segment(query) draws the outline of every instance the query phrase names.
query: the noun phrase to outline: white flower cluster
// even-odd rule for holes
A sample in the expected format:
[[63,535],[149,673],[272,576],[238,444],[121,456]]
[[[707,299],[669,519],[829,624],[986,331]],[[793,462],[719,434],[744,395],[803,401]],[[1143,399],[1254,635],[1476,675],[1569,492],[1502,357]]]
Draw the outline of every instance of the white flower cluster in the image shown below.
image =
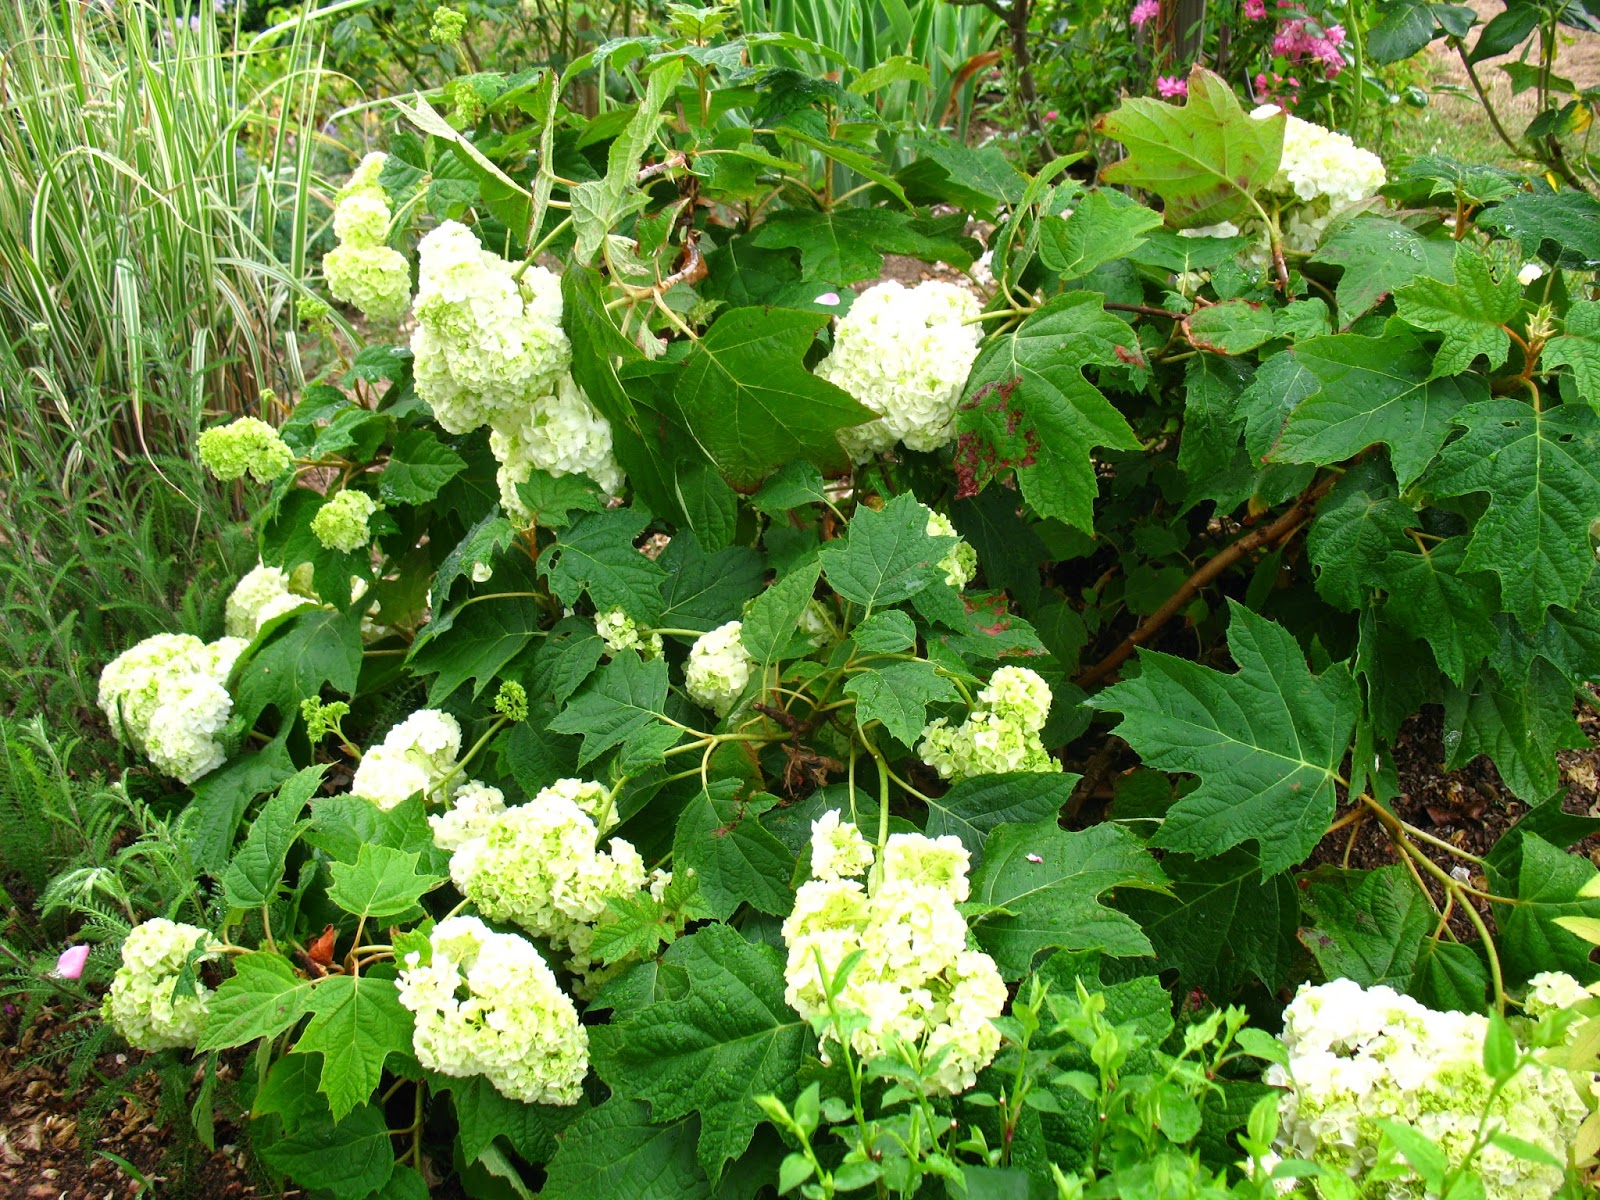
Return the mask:
[[370,319],[392,323],[402,316],[411,300],[409,267],[403,255],[386,245],[392,214],[388,197],[378,181],[388,156],[382,153],[368,153],[338,196],[332,222],[339,245],[324,257],[323,270],[334,298],[353,305]]
[[108,664],[99,679],[98,703],[120,741],[145,754],[158,769],[188,784],[225,762],[227,752],[217,736],[225,729],[232,710],[232,699],[225,686],[231,669],[248,642],[240,637],[225,637],[209,645],[190,635],[158,634],[138,643]]
[[489,447],[501,465],[496,475],[503,508],[515,521],[530,523],[533,516],[516,490],[529,479],[536,468],[557,477],[582,472],[613,496],[619,493],[626,479],[613,454],[612,429],[569,374],[562,374],[553,393],[493,419]]
[[476,918],[459,916],[443,919],[430,932],[431,961],[424,965],[418,952],[408,954],[397,981],[400,1002],[415,1014],[414,1049],[421,1066],[454,1077],[483,1075],[503,1096],[526,1103],[566,1105],[577,1104],[588,1065],[588,1039],[571,999],[561,990],[553,973],[533,945],[518,936],[494,932]]
[[1047,683],[1035,671],[1018,667],[1001,667],[994,672],[988,685],[978,693],[977,705],[960,726],[951,727],[945,718],[937,718],[925,727],[918,753],[923,762],[935,768],[943,779],[964,779],[983,774],[1013,772],[1058,772],[1062,766],[1047,753],[1040,736],[1050,711],[1053,696]]
[[[1433,1011],[1383,985],[1365,989],[1350,980],[1336,980],[1319,986],[1303,985],[1286,1011],[1283,1036],[1289,1065],[1270,1067],[1265,1081],[1288,1089],[1280,1100],[1280,1154],[1310,1160],[1360,1179],[1375,1161],[1380,1140],[1379,1118],[1407,1123],[1434,1142],[1453,1164],[1460,1164],[1473,1143],[1493,1085],[1481,1062],[1488,1021],[1482,1015]],[[1490,1108],[1489,1127],[1540,1147],[1562,1162],[1588,1110],[1568,1076],[1560,1070],[1537,1064],[1518,1073]],[[1473,1170],[1482,1180],[1488,1200],[1528,1200],[1551,1196],[1563,1183],[1563,1172],[1552,1166],[1520,1159],[1491,1144],[1474,1159]],[[1425,1194],[1421,1179],[1411,1174],[1368,1186],[1360,1195],[1385,1200],[1419,1200]]]
[[882,415],[880,419],[840,432],[840,442],[859,464],[902,441],[911,450],[932,451],[949,443],[955,437],[954,418],[960,393],[979,350],[982,332],[977,323],[967,323],[981,313],[977,298],[965,289],[943,281],[925,281],[910,289],[888,280],[864,291],[837,325],[832,352],[817,365],[816,374],[843,389],[863,405]]
[[225,613],[225,628],[229,637],[252,640],[264,624],[283,614],[317,602],[292,590],[290,576],[280,568],[262,564],[248,572],[241,578],[227,599]]
[[[993,1022],[1003,1011],[1008,991],[991,957],[968,947],[968,927],[957,905],[968,898],[968,852],[954,836],[891,835],[875,867],[872,847],[835,809],[812,823],[812,879],[801,886],[782,931],[788,948],[786,1001],[807,1019],[829,1012],[826,988],[850,953],[864,951],[834,999],[836,1010],[864,1018],[865,1023],[849,1037],[854,1052],[869,1057],[885,1054],[890,1035],[920,1047],[926,1059],[939,1056],[929,1083],[942,1094],[956,1094],[968,1089],[998,1050],[1001,1035]],[[839,1041],[837,1032],[829,1029],[822,1041]],[[857,877],[870,874],[866,886]]]
[[1591,998],[1594,994],[1575,978],[1563,972],[1541,972],[1531,977],[1528,982],[1528,990],[1522,1006],[1530,1017],[1538,1018],[1548,1013],[1572,1007]]
[[660,656],[663,650],[662,634],[653,631],[647,636],[639,630],[637,623],[620,608],[614,608],[597,614],[595,619],[596,631],[605,644],[607,655],[614,655],[628,649],[637,649],[645,659],[653,659]]
[[[1373,196],[1387,181],[1382,158],[1358,146],[1347,136],[1288,114],[1279,171],[1270,187],[1307,203],[1326,196],[1335,207],[1355,203]],[[1251,115],[1258,119],[1268,119],[1281,111],[1275,104],[1259,106]]]
[[[1316,249],[1326,228],[1340,210],[1373,197],[1386,181],[1386,172],[1380,157],[1358,146],[1347,136],[1288,114],[1279,169],[1269,189],[1296,202],[1287,210],[1281,223],[1286,248],[1305,253]],[[1276,104],[1265,104],[1251,112],[1256,119],[1268,119],[1281,111]],[[1265,249],[1258,246],[1252,260],[1265,263]]]
[[949,536],[958,538],[956,543],[937,565],[945,574],[946,583],[960,591],[976,576],[977,561],[976,551],[960,537],[949,518],[928,508],[926,532],[929,536]]
[[196,979],[194,994],[175,996],[177,982],[191,951],[203,940],[209,952],[217,945],[207,930],[157,917],[133,928],[122,946],[121,962],[101,1009],[106,1020],[134,1047],[151,1051],[195,1045],[205,1027],[211,991]]
[[321,505],[310,521],[310,529],[324,548],[349,553],[361,548],[371,540],[370,518],[383,507],[365,493],[347,488],[340,491]]
[[445,221],[419,243],[419,288],[414,308],[418,325],[411,342],[417,391],[431,405],[438,423],[451,433],[467,433],[500,416],[511,416],[526,407],[530,398],[552,394],[571,359],[571,346],[561,327],[562,303],[559,278],[541,267],[530,265],[517,278],[518,266],[482,248],[474,232],[456,221]]
[[351,793],[368,800],[381,809],[392,809],[417,792],[423,793],[425,800],[435,798],[433,794],[455,771],[461,747],[461,729],[455,717],[439,710],[423,709],[415,712],[389,730],[381,743],[368,749],[362,757],[351,784]]
[[648,884],[643,860],[630,843],[614,838],[605,852],[598,845],[606,824],[607,789],[596,783],[567,778],[541,791],[528,804],[491,811],[494,801],[477,798],[478,814],[453,852],[449,873],[459,889],[491,920],[512,922],[572,954],[568,967],[578,973],[587,972],[594,925],[606,911],[608,899],[636,892]]
[[685,688],[692,700],[723,718],[750,681],[754,662],[741,641],[742,621],[731,621],[701,636],[692,646],[684,668]]
[[612,496],[621,490],[625,478],[613,455],[611,429],[570,375],[571,345],[561,326],[563,306],[559,278],[541,266],[514,264],[483,248],[472,230],[448,220],[425,237],[419,245],[419,289],[415,307],[418,327],[412,338],[417,389],[447,432],[465,433],[489,423],[492,450],[501,466],[497,476],[503,506],[511,517],[526,522],[533,517],[516,492],[536,468],[556,476],[584,472]]

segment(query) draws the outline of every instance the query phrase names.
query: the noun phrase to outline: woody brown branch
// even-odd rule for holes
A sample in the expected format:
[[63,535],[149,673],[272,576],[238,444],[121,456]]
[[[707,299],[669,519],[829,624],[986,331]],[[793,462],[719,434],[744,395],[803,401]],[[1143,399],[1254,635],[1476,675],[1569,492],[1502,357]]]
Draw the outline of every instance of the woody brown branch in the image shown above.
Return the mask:
[[1187,578],[1162,605],[1099,662],[1079,673],[1072,682],[1086,689],[1104,681],[1140,646],[1147,642],[1203,589],[1238,561],[1256,551],[1286,543],[1310,519],[1318,502],[1332,487],[1338,476],[1330,474],[1301,493],[1292,506],[1269,525],[1245,535],[1216,554]]

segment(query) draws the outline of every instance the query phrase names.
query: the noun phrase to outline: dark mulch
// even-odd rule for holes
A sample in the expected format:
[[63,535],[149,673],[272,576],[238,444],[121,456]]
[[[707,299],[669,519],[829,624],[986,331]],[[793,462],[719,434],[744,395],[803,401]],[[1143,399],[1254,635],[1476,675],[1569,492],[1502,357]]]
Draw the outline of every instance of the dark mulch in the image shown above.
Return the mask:
[[[19,1028],[20,1012],[8,1005],[0,1017],[0,1195],[9,1200],[126,1200],[145,1195],[203,1200],[270,1199],[286,1194],[260,1184],[252,1175],[240,1132],[219,1118],[216,1130],[217,1151],[211,1152],[181,1133],[187,1112],[175,1126],[160,1119],[160,1082],[154,1074],[137,1071],[140,1054],[114,1051],[100,1054],[82,1087],[74,1091],[67,1082],[71,1055],[59,1052],[76,1031],[64,1012],[50,1008],[26,1028]],[[126,1160],[152,1185],[150,1191],[106,1154]]]

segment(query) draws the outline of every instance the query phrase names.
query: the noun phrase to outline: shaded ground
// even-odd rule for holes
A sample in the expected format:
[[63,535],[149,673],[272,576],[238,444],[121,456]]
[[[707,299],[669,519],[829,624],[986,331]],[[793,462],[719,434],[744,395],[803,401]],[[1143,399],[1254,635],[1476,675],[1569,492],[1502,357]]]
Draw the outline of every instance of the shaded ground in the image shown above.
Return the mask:
[[[237,1129],[219,1119],[214,1154],[181,1134],[188,1121],[187,1104],[175,1119],[161,1112],[160,1081],[154,1073],[138,1070],[142,1055],[112,1051],[98,1055],[81,1088],[69,1084],[70,1051],[83,1029],[52,1009],[26,1028],[17,1027],[21,1014],[9,1004],[0,1015],[0,1195],[7,1200],[123,1200],[152,1195],[213,1200],[277,1199],[283,1193],[262,1186],[252,1177]],[[130,1171],[107,1155],[126,1160]]]

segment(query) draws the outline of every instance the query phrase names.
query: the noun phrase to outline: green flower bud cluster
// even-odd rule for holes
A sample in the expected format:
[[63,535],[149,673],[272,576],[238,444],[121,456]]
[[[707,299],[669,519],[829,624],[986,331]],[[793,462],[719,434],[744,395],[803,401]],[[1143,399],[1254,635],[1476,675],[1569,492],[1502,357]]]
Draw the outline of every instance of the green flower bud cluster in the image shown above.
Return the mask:
[[387,157],[381,153],[368,154],[340,193],[332,221],[339,245],[324,257],[323,270],[334,297],[352,305],[374,321],[397,322],[411,302],[410,271],[404,256],[386,245],[392,217],[389,199],[378,181]]
[[288,471],[293,464],[293,454],[276,430],[266,422],[254,417],[242,417],[229,424],[202,431],[197,440],[197,450],[202,463],[213,476],[222,481],[238,480],[248,473],[258,483],[272,482]]
[[382,507],[363,492],[347,489],[338,493],[322,505],[312,519],[310,529],[325,549],[350,552],[365,546],[371,539],[369,519]]

